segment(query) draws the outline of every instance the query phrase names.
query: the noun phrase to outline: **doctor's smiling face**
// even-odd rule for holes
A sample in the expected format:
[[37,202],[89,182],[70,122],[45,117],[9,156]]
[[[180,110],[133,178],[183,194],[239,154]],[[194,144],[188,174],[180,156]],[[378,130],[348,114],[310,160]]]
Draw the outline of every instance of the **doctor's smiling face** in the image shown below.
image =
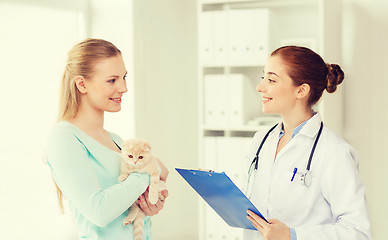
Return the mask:
[[256,90],[262,94],[262,109],[263,113],[282,114],[280,115],[286,114],[294,108],[297,102],[298,96],[298,92],[300,91],[300,87],[294,85],[292,80],[287,71],[287,67],[284,62],[280,56],[275,55],[270,57],[267,62],[264,69],[264,75],[261,82],[257,86]]

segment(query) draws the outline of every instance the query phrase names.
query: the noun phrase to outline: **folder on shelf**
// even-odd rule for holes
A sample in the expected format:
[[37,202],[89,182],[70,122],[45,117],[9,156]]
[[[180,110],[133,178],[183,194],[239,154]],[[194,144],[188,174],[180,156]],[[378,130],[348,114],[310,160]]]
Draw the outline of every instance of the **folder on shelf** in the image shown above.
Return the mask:
[[205,112],[204,121],[206,125],[223,127],[227,126],[228,122],[227,114],[228,110],[227,108],[228,106],[229,88],[228,79],[226,75],[216,74],[209,74],[204,76],[204,104]]
[[213,13],[209,11],[207,11],[202,13],[202,17],[200,19],[200,25],[201,29],[200,36],[200,57],[202,64],[202,66],[213,66],[214,64],[214,46],[213,42],[214,36],[214,22],[213,18],[214,18]]
[[223,11],[213,11],[212,14],[213,14],[214,28],[214,46],[213,44],[214,50],[214,65],[212,66],[222,66],[226,65],[227,51],[226,46],[227,28],[225,23],[226,21],[226,13]]
[[182,169],[176,168],[176,170],[189,184],[217,213],[227,224],[233,227],[256,230],[250,221],[246,218],[248,209],[265,219],[263,216],[250,201],[230,179],[224,172],[220,173],[197,170]]

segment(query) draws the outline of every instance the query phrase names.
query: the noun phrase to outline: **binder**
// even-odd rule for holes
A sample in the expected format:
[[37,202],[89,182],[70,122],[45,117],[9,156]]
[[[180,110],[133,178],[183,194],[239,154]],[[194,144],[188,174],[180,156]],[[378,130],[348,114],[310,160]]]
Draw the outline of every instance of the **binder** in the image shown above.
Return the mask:
[[218,162],[218,147],[217,141],[219,137],[213,136],[205,136],[203,139],[203,157],[202,159],[204,160],[201,165],[202,166],[207,169],[219,169]]
[[200,35],[200,56],[203,66],[213,66],[214,64],[214,46],[213,42],[214,38],[214,15],[211,11],[206,11],[202,13],[202,17],[200,19],[201,34]]
[[219,117],[218,108],[217,90],[219,84],[218,75],[205,75],[203,80],[204,84],[204,111],[205,109],[204,116],[204,123],[207,125],[215,125],[220,121]]
[[231,66],[251,66],[264,65],[269,55],[269,27],[270,21],[269,16],[269,9],[265,8],[259,8],[257,9],[231,9],[228,13],[227,23],[228,45],[227,47],[229,56],[228,60]]
[[263,216],[250,201],[230,179],[224,172],[220,173],[197,170],[192,170],[176,168],[176,170],[188,183],[215,211],[229,226],[233,227],[256,230],[250,221],[246,218],[247,214],[247,210],[250,210],[258,215],[267,221]]
[[205,124],[209,126],[226,127],[227,125],[228,118],[227,114],[228,110],[229,85],[228,79],[226,75],[216,74],[209,74],[204,76],[204,96],[205,100],[204,104],[205,112],[204,120]]
[[228,122],[230,126],[237,127],[242,126],[255,117],[260,115],[260,109],[252,102],[260,102],[259,97],[255,89],[256,86],[243,74],[228,74],[229,92],[228,99],[229,103],[228,114]]
[[251,144],[251,138],[245,137],[218,137],[218,144],[216,149],[219,165],[218,163],[218,168],[210,168],[206,167],[206,169],[228,169],[225,172],[235,185],[239,188],[244,192],[246,185],[246,179],[248,179],[247,168],[248,170],[250,161],[245,158],[247,157],[240,153],[245,153],[249,152]]
[[252,65],[256,67],[257,63],[252,64],[247,57],[249,52],[249,40],[251,37],[253,31],[257,31],[250,28],[252,19],[250,14],[251,10],[243,9],[233,9],[228,12],[228,36],[229,44],[228,48],[229,52],[229,62],[231,66],[241,66]]
[[270,53],[269,49],[270,43],[270,26],[271,22],[270,17],[270,9],[260,8],[262,9],[252,9],[252,15],[251,19],[252,31],[253,34],[250,40],[249,48],[251,49],[249,58],[252,63],[259,65],[264,66],[267,60]]
[[226,61],[227,55],[226,57],[227,47],[226,49],[227,28],[225,24],[226,20],[226,13],[223,11],[213,11],[214,31],[214,65],[212,66],[222,66],[226,65]]
[[255,117],[260,115],[260,109],[254,104],[251,102],[259,102],[259,97],[255,89],[255,85],[243,74],[207,74],[203,76],[204,90],[204,123],[209,127],[215,127],[220,128],[229,126],[234,127],[239,127],[247,123],[247,122]]

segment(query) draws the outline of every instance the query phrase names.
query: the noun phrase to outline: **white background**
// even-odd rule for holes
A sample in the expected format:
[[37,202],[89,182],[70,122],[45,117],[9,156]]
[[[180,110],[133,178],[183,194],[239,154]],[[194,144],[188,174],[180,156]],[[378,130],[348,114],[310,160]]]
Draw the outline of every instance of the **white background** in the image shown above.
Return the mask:
[[[55,192],[49,173],[41,158],[43,153],[47,134],[56,117],[58,86],[64,67],[67,51],[77,42],[87,36],[104,38],[113,42],[123,51],[125,63],[130,76],[129,91],[124,101],[124,111],[116,115],[108,115],[107,128],[126,138],[135,134],[149,139],[154,147],[153,152],[161,158],[170,169],[169,185],[170,196],[163,211],[154,217],[153,226],[156,239],[198,239],[198,200],[195,195],[175,172],[174,167],[196,167],[198,142],[197,102],[197,69],[196,0],[92,0],[87,8],[88,1],[76,1],[24,0],[10,1],[0,0],[0,151],[0,239],[8,240],[21,239],[75,239],[75,232],[71,217],[58,215]],[[388,233],[387,225],[388,179],[388,147],[386,139],[388,118],[387,72],[388,40],[388,3],[384,0],[343,0],[343,20],[342,63],[346,76],[343,86],[345,96],[344,117],[344,138],[357,149],[360,161],[360,172],[365,183],[370,207],[373,236],[375,240],[385,240]],[[83,18],[79,12],[85,13]]]
[[115,115],[107,114],[105,128],[120,134],[124,139],[134,135],[133,73],[132,32],[132,2],[120,0],[105,1],[99,0],[85,1],[42,1],[0,1],[0,33],[1,37],[0,52],[0,87],[1,119],[0,130],[1,134],[0,143],[0,239],[8,240],[25,239],[77,239],[76,231],[72,218],[67,215],[59,215],[55,189],[49,171],[43,161],[44,148],[50,128],[56,121],[59,89],[59,84],[63,73],[68,52],[72,46],[87,37],[103,38],[112,42],[122,51],[128,72],[128,92],[123,100],[123,111]]

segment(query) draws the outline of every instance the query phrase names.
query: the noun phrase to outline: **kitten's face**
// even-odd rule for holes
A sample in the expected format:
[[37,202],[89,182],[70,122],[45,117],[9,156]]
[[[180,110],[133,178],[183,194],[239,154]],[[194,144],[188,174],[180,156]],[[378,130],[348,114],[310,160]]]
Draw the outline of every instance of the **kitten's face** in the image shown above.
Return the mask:
[[123,158],[124,161],[129,165],[139,167],[144,165],[148,163],[151,159],[151,155],[150,151],[151,149],[149,143],[143,140],[133,139],[135,140],[129,140],[123,144],[122,152]]

